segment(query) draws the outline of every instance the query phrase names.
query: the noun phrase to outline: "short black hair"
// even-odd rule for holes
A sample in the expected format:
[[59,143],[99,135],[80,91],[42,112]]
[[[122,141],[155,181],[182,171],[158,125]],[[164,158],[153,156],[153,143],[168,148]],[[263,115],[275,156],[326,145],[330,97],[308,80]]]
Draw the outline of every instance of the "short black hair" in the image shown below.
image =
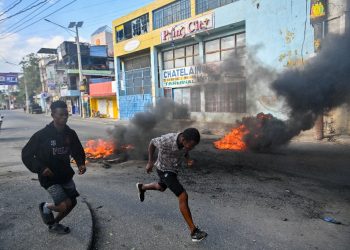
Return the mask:
[[185,140],[188,141],[194,141],[198,144],[200,141],[200,135],[199,131],[195,128],[188,128],[184,130],[182,134]]
[[51,112],[53,112],[56,110],[54,109],[61,108],[67,108],[67,104],[63,101],[62,100],[58,100],[58,101],[51,102],[53,103],[50,105]]

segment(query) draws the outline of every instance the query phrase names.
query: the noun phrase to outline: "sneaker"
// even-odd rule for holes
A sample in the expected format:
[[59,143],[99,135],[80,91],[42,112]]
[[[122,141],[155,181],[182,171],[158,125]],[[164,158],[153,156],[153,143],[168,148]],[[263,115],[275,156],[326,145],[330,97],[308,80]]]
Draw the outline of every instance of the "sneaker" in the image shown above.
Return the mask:
[[136,183],[136,187],[138,191],[139,200],[142,202],[144,201],[145,195],[144,196],[145,192],[145,191],[142,190],[142,185],[144,184],[140,183]]
[[49,225],[49,232],[57,234],[66,234],[70,233],[70,228],[58,223],[56,223],[52,225]]
[[197,227],[191,235],[191,237],[193,242],[198,242],[202,240],[207,237],[207,233],[203,231],[202,231],[198,228]]
[[52,212],[48,213],[49,214],[44,213],[43,208],[43,207],[45,204],[45,202],[43,202],[39,204],[39,208],[40,214],[44,223],[48,225],[52,225],[54,222],[54,216]]

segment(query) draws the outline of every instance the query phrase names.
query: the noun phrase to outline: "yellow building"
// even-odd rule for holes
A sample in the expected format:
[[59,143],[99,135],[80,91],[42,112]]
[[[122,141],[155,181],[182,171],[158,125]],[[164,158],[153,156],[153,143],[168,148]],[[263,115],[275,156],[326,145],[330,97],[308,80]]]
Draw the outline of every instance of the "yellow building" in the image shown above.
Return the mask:
[[[245,81],[240,77],[235,79],[235,83],[223,83],[214,91],[210,88],[205,87],[203,83],[208,83],[208,76],[204,69],[220,67],[220,63],[227,54],[238,50],[243,51],[245,46],[245,32],[244,21],[226,20],[217,23],[215,11],[219,9],[225,9],[236,2],[235,0],[213,3],[209,6],[206,0],[158,0],[127,15],[113,21],[113,31],[115,63],[118,86],[118,102],[121,119],[129,119],[137,112],[142,112],[151,104],[155,105],[158,99],[164,97],[171,98],[177,103],[187,105],[192,118],[208,121],[220,119],[224,116],[238,118],[246,112],[245,95]],[[234,102],[228,105],[226,99]],[[221,49],[221,44],[226,46]]]

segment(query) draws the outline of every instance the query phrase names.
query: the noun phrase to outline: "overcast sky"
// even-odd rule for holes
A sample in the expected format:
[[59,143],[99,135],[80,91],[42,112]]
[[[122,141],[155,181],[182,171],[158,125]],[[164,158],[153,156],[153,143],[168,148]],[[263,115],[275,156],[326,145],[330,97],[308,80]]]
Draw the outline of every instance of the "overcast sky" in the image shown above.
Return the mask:
[[[0,72],[20,72],[20,67],[12,64],[17,64],[21,61],[22,57],[30,53],[38,51],[41,47],[56,48],[63,41],[67,40],[74,41],[74,34],[44,20],[39,20],[44,18],[48,19],[63,26],[67,27],[70,21],[84,21],[83,27],[79,31],[80,40],[89,42],[91,34],[98,28],[104,25],[112,26],[112,21],[117,18],[122,16],[153,1],[151,0],[49,0],[0,0]],[[26,9],[30,9],[22,13],[18,13]]]

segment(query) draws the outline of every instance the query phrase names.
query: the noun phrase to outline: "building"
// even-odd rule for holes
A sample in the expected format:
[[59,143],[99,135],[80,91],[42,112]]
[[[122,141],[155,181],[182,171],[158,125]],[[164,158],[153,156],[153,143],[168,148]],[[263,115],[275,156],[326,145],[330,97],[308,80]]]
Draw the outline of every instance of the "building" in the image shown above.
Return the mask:
[[[115,119],[118,118],[118,113],[116,93],[116,83],[114,80],[114,71],[113,48],[113,42],[112,33],[108,26],[102,26],[95,31],[91,36],[90,56],[97,59],[98,58],[105,60],[107,59],[107,63],[106,67],[109,69],[108,73],[106,72],[102,75],[95,77],[90,77],[88,81],[89,83],[89,93],[90,115],[93,117],[107,118],[111,118]],[[101,69],[99,72],[101,75]]]
[[[311,22],[314,28],[314,34],[315,38],[314,45],[316,53],[322,50],[322,41],[328,36],[332,34],[343,34],[346,32],[350,32],[350,16],[349,12],[350,6],[350,0],[314,0],[311,4],[312,11],[311,12]],[[315,126],[316,136],[317,139],[323,139],[326,135],[327,137],[341,134],[350,133],[350,108],[348,104],[346,104],[326,112],[321,116],[319,118]]]
[[[172,98],[175,102],[187,105],[192,118],[202,121],[218,121],[231,123],[245,115],[254,113],[257,108],[282,116],[274,97],[263,91],[253,91],[255,83],[247,76],[249,65],[244,63],[248,52],[254,54],[257,59],[276,70],[297,64],[314,54],[314,37],[313,28],[310,23],[310,1],[293,1],[283,0],[279,1],[269,0],[264,1],[234,0],[219,1],[213,0],[158,0],[113,21],[113,36],[119,110],[121,119],[129,119],[137,112],[143,111],[151,105],[156,105],[158,99],[163,97]],[[231,62],[234,67],[227,67]]]

